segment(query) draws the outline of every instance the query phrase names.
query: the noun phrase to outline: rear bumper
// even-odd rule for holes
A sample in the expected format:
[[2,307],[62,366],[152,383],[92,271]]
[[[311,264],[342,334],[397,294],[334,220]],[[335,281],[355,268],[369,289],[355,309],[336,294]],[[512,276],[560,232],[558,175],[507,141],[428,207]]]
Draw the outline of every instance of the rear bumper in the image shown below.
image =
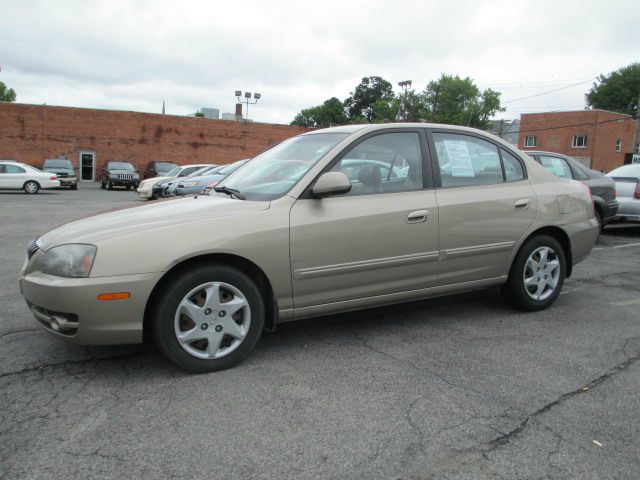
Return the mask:
[[603,222],[606,223],[612,220],[616,215],[618,211],[619,207],[619,203],[616,201],[610,201],[602,206],[603,216]]
[[618,199],[619,205],[617,212],[614,218],[617,221],[631,221],[636,222],[640,221],[640,200],[629,197],[623,197]]

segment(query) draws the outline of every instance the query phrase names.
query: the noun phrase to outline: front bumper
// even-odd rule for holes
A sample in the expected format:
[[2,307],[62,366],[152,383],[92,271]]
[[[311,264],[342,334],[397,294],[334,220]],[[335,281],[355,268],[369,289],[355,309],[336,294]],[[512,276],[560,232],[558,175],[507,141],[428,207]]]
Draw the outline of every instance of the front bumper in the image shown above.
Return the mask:
[[[20,290],[28,305],[40,325],[48,331],[73,343],[84,345],[107,345],[141,343],[143,338],[143,319],[147,301],[152,290],[163,273],[155,273],[91,278],[68,278],[58,277],[38,272],[19,276]],[[97,298],[100,293],[130,292],[131,296],[127,299],[102,301]]]
[[139,179],[124,179],[111,177],[107,179],[107,182],[109,182],[114,186],[135,186],[137,187],[140,181]]

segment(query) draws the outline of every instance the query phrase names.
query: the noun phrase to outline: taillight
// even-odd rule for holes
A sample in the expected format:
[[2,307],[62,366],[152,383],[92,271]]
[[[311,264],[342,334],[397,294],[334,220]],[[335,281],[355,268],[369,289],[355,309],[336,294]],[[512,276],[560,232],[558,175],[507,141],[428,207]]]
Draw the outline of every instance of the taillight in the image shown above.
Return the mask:
[[53,175],[55,176],[51,176],[50,179],[51,180],[56,180],[58,179],[57,176]]
[[640,200],[640,182],[638,182],[635,187],[634,194],[634,199],[636,199]]

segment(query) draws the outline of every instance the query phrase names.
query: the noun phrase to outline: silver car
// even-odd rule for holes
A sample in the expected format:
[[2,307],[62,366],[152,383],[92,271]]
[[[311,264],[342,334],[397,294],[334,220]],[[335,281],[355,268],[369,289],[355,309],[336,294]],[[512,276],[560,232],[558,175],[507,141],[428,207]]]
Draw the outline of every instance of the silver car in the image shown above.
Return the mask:
[[501,285],[508,300],[521,309],[535,311],[549,307],[558,297],[565,278],[590,253],[599,231],[589,190],[579,182],[556,177],[528,157],[494,135],[464,127],[410,123],[344,126],[310,132],[287,140],[250,160],[214,188],[213,196],[189,197],[105,213],[57,227],[31,242],[20,277],[21,290],[33,315],[46,330],[72,342],[85,345],[134,343],[152,338],[162,352],[180,367],[197,373],[233,366],[251,351],[264,329],[272,330],[282,322]]
[[619,221],[640,222],[640,164],[628,164],[615,169],[606,175],[615,181],[616,195],[619,205],[615,220]]

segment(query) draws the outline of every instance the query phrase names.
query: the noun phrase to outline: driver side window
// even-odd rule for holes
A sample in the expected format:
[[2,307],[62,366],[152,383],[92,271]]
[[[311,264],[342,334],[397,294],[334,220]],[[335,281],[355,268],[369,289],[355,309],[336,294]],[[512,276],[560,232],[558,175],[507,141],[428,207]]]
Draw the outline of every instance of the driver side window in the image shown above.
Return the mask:
[[386,133],[371,137],[351,148],[331,170],[346,174],[352,184],[352,188],[348,195],[361,195],[416,190],[423,188],[422,168],[422,159],[419,136],[413,132],[404,132],[400,133]]

